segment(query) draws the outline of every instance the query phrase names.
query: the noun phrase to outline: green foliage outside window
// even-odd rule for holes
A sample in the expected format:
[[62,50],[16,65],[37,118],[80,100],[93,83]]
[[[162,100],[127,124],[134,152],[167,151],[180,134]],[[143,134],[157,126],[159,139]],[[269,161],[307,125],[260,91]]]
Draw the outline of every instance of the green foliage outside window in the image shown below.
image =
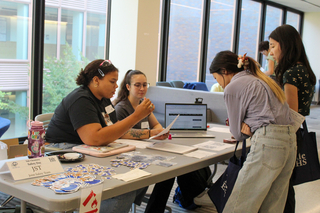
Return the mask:
[[22,106],[17,104],[12,100],[9,99],[9,97],[11,94],[11,92],[6,92],[0,91],[0,110],[3,111],[8,111],[12,113],[19,113],[20,117],[24,119],[27,119],[28,117],[28,107]]
[[[43,74],[43,98],[42,113],[47,113],[54,112],[55,109],[64,97],[77,87],[75,80],[77,76],[80,71],[85,65],[89,63],[88,59],[82,56],[80,51],[79,53],[81,56],[81,61],[78,61],[72,51],[72,47],[66,45],[59,60],[55,57],[47,57],[45,58]],[[4,92],[0,91],[0,110],[6,110],[12,113],[19,113],[22,118],[28,120],[28,107],[18,105],[14,101],[9,99],[11,92]]]
[[[60,59],[53,57],[47,57],[44,62],[43,85],[43,104],[42,109],[43,113],[47,113],[54,112],[55,109],[64,97],[68,95],[71,91],[77,87],[75,80],[77,76],[80,71],[85,65],[89,63],[88,59],[82,56],[82,60],[78,61],[75,55],[73,54],[72,49],[69,45],[66,45],[60,58]],[[79,52],[80,56],[82,54]]]

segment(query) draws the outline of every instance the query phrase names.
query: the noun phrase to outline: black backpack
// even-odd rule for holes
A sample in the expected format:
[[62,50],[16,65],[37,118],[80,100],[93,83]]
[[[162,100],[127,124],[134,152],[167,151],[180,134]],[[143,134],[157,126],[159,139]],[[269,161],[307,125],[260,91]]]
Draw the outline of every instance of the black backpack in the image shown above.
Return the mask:
[[193,201],[193,199],[201,193],[208,187],[212,184],[211,180],[209,184],[208,185],[208,180],[211,175],[211,171],[209,167],[206,167],[201,169],[182,175],[177,177],[177,180],[178,186],[175,190],[175,194],[173,198],[173,202],[179,204],[179,206],[185,209],[192,210],[197,208],[198,207]]

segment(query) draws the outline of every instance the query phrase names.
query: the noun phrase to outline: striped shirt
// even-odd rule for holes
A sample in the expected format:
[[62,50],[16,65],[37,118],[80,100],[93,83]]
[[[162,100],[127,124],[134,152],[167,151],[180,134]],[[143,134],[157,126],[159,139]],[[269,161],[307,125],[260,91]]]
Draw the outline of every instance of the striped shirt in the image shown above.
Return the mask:
[[242,140],[250,137],[241,133],[241,123],[244,122],[250,127],[252,134],[259,128],[270,124],[287,125],[291,125],[292,123],[290,115],[289,107],[287,103],[283,104],[281,103],[267,84],[263,81],[253,76],[249,71],[243,71],[236,74],[225,88],[224,97],[227,108],[228,115],[230,126],[230,131],[237,140]]

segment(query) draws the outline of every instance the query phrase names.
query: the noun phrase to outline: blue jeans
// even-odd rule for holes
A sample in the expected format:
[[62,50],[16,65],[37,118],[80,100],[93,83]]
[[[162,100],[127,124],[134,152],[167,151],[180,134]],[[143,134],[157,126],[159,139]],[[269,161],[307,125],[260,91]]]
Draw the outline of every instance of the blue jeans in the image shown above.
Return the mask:
[[294,167],[296,154],[296,135],[292,127],[293,126],[281,125],[277,125],[269,124],[268,126],[259,128],[254,134],[251,139],[251,147],[244,164],[238,175],[235,185],[223,211],[224,213],[243,212],[253,213],[258,212],[262,213],[267,212],[281,213],[284,209],[288,191],[289,181]]

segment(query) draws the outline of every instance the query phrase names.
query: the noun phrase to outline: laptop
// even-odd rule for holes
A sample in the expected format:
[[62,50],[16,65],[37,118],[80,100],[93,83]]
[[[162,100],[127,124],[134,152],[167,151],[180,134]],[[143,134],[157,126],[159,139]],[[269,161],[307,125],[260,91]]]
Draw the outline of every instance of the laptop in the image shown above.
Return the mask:
[[207,104],[197,104],[175,103],[165,103],[165,123],[166,127],[179,115],[180,115],[173,125],[170,130],[171,136],[174,138],[203,138],[201,137],[209,138],[213,138],[215,137],[212,133],[207,131]]

